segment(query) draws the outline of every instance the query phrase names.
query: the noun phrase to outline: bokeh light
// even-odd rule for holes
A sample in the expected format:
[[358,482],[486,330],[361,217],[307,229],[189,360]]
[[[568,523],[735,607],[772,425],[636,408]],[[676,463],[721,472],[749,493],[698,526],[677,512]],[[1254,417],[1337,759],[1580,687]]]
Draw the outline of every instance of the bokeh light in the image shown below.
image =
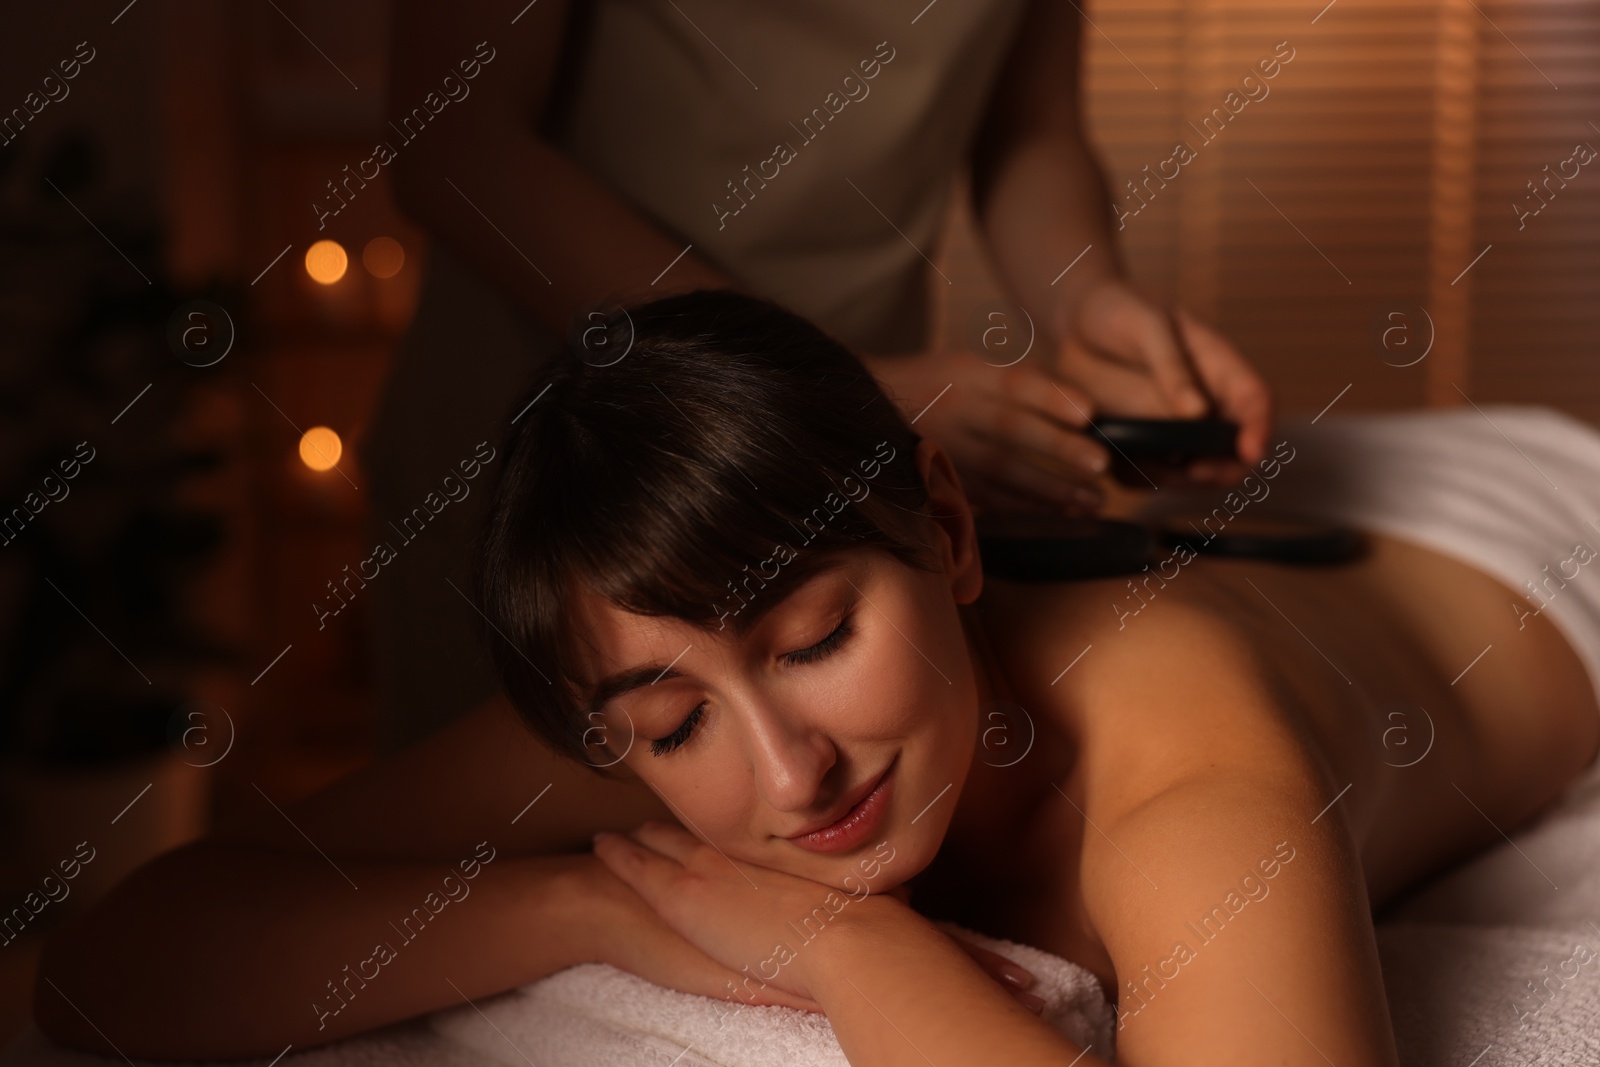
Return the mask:
[[405,252],[403,246],[395,239],[385,236],[372,238],[366,245],[363,252],[363,263],[369,273],[380,279],[389,279],[399,273],[405,263]]
[[324,426],[316,426],[304,432],[299,443],[299,454],[302,461],[308,468],[317,471],[325,471],[331,469],[336,465],[342,454],[342,442],[336,431]]
[[316,242],[308,248],[305,257],[305,268],[309,276],[318,283],[325,285],[331,285],[340,280],[346,272],[348,264],[348,257],[342,246],[335,241],[325,239]]

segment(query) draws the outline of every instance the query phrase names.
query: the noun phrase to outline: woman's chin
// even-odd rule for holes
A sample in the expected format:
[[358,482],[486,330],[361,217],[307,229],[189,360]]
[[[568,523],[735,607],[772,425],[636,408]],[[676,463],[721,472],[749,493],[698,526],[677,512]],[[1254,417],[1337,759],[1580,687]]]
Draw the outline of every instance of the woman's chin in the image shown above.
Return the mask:
[[929,865],[937,852],[939,843],[908,840],[909,835],[879,832],[871,843],[838,855],[818,853],[795,847],[786,847],[777,855],[750,861],[783,873],[820,883],[857,900],[869,895],[893,894]]

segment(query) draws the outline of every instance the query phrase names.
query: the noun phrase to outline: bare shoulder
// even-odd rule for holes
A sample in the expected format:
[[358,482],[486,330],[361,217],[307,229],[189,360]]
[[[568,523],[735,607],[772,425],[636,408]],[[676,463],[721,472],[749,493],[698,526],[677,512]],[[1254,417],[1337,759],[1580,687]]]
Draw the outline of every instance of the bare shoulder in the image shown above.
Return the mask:
[[1171,589],[1132,617],[1115,607],[1127,590],[1120,580],[1103,580],[1066,585],[996,588],[1001,611],[990,611],[990,617],[1004,619],[996,636],[1020,702],[1072,740],[1081,769],[1090,770],[1099,795],[1089,798],[1114,809],[1137,804],[1145,794],[1221,765],[1254,766],[1309,784],[1316,778],[1316,759],[1296,708],[1271,663],[1226,605],[1208,601],[1199,582],[1184,596]]
[[522,724],[509,702],[500,693],[422,742],[372,763],[314,795],[276,811],[264,799],[259,819],[229,837],[297,850],[314,846],[332,855],[376,859],[459,859],[484,839],[511,853],[547,854],[587,849],[595,831],[629,829],[647,819],[674,819],[671,810],[636,777],[608,778],[547,748]]
[[1393,1065],[1396,1059],[1356,845],[1341,820],[1316,818],[1326,799],[1325,771],[1271,665],[1225,602],[1209,603],[1199,582],[1192,593],[1155,599],[1134,619],[1120,620],[1108,605],[1121,583],[1101,582],[1026,591],[1009,604],[1001,646],[1019,684],[1018,699],[1073,739],[1071,769],[1059,786],[1084,828],[1076,849],[1058,859],[1077,892],[1085,925],[1113,972],[1118,1010],[1118,1057],[1134,1062],[1302,1062],[1310,1040],[1330,1061]]

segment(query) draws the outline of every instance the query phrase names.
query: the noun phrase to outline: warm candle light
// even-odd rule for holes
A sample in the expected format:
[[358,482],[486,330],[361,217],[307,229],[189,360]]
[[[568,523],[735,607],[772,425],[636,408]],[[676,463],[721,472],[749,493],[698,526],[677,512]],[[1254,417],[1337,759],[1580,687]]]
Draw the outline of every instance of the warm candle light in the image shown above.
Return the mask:
[[320,284],[331,285],[343,277],[347,269],[348,259],[346,252],[340,244],[331,240],[319,240],[309,247],[305,256],[305,268],[309,276]]
[[392,278],[399,273],[405,263],[405,252],[403,246],[395,239],[385,236],[374,238],[366,244],[363,253],[363,262],[369,273],[380,279]]
[[309,468],[316,471],[325,471],[333,468],[337,463],[342,453],[342,442],[336,431],[324,426],[317,426],[306,431],[302,436],[299,443],[299,454],[302,461]]

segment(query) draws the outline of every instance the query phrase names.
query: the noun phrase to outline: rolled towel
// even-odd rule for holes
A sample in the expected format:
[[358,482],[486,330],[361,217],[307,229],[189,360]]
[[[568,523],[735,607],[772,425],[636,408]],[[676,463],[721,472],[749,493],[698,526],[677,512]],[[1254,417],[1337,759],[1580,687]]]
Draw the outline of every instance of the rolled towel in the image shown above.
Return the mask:
[[[429,1018],[434,1032],[495,1062],[517,1067],[628,1067],[653,1063],[680,1067],[849,1067],[826,1016],[781,1006],[751,1006],[664,988],[607,964],[580,964],[497,997],[435,1014]],[[1110,1060],[1114,1053],[1113,1012],[1094,976],[1081,966],[1033,947],[988,937],[942,921],[941,929],[1005,956],[1032,972],[1038,981],[1031,991],[1045,1001],[1042,1018],[1072,1041]]]

